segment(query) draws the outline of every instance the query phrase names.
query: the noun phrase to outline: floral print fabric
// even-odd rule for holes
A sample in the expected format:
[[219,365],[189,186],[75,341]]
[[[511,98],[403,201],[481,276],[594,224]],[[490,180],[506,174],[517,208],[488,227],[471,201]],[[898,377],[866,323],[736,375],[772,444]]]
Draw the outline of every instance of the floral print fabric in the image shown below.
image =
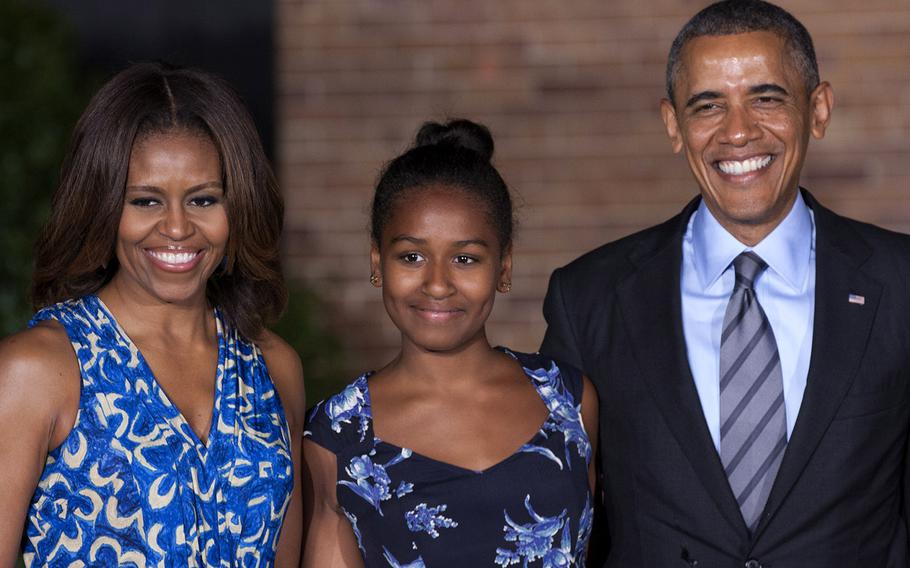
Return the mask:
[[362,375],[341,392],[317,404],[310,413],[304,435],[337,455],[337,500],[352,527],[367,567],[436,568],[474,566],[537,568],[582,567],[591,530],[592,506],[587,474],[592,450],[583,426],[580,409],[583,385],[580,373],[537,354],[525,354],[504,350],[519,362],[550,412],[537,434],[508,458],[482,471],[474,471],[438,461],[382,441],[373,435],[368,373]]
[[89,296],[43,309],[30,324],[53,318],[65,327],[82,370],[82,382],[79,411],[71,433],[61,446],[50,452],[28,513],[23,556],[27,565],[84,567],[88,566],[261,567],[273,564],[276,544],[292,490],[293,474],[287,421],[258,348],[225,327],[216,309],[219,344],[214,413],[207,444],[202,443],[156,382],[143,357],[97,297]]

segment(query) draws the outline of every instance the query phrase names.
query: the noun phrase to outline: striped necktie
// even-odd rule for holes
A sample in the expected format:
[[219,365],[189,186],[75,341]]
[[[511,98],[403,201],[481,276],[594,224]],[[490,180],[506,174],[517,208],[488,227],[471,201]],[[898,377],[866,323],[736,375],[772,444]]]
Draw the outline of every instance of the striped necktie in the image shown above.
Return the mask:
[[755,295],[754,282],[767,266],[759,256],[747,250],[734,259],[735,285],[725,312],[720,351],[720,380],[721,460],[746,524],[753,532],[757,526],[781,462],[786,445],[786,422],[780,359],[772,328]]

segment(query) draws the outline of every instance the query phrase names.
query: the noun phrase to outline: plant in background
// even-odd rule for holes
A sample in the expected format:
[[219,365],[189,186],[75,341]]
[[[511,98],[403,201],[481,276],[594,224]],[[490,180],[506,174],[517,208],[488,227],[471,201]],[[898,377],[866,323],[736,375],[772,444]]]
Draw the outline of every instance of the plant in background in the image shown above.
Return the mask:
[[80,77],[74,60],[75,46],[72,36],[60,18],[42,3],[19,0],[0,1],[0,73],[4,86],[0,93],[0,226],[0,337],[23,327],[31,312],[27,294],[32,267],[32,247],[38,232],[47,216],[50,197],[56,184],[59,166],[73,126],[88,97],[88,90]]
[[300,282],[288,281],[289,297],[288,307],[282,318],[272,329],[295,349],[301,357],[306,383],[307,403],[311,406],[340,389],[348,379],[344,362],[344,354],[341,342],[322,322],[328,321],[323,305],[314,292]]

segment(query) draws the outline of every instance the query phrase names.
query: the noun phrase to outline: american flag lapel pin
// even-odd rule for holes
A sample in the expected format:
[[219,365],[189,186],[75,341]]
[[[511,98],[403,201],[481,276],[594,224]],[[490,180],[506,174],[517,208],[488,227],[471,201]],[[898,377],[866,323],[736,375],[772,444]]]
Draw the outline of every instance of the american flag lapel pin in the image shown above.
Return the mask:
[[864,305],[865,301],[865,297],[861,295],[850,293],[848,296],[848,302],[854,304],[860,305]]

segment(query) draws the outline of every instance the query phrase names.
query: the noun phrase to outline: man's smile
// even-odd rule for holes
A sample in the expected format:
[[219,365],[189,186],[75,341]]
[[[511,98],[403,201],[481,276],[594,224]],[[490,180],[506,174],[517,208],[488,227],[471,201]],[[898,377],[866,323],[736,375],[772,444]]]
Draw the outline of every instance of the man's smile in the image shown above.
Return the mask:
[[776,159],[774,155],[767,154],[765,155],[757,156],[742,160],[727,160],[717,161],[714,163],[715,167],[723,173],[729,175],[741,175],[755,172],[766,168]]

